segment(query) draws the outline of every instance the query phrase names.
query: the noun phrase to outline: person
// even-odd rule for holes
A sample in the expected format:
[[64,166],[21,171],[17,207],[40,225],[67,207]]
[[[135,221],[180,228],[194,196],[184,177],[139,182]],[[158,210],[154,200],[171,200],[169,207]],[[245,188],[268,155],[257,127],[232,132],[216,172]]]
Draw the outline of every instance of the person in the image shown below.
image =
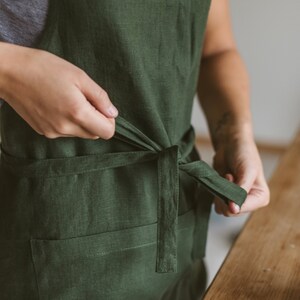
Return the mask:
[[[156,1],[107,0],[77,1],[2,1],[0,56],[0,97],[4,100],[1,108],[0,213],[0,284],[2,299],[192,299],[203,294],[205,286],[205,268],[203,264],[208,220],[213,194],[216,212],[227,216],[235,216],[255,210],[268,204],[269,192],[259,155],[253,138],[247,73],[236,47],[230,25],[228,0]],[[190,123],[193,98],[197,91],[206,118],[215,151],[214,170],[202,161],[195,147],[195,133]],[[23,18],[27,26],[5,26],[4,19],[8,22],[16,22],[17,18]]]

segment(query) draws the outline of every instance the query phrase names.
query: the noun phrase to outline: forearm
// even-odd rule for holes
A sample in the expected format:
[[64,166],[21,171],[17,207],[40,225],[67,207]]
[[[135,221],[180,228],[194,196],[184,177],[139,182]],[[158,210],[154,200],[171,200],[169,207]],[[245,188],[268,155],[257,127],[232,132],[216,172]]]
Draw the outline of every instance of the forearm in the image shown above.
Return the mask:
[[0,98],[5,99],[7,98],[9,91],[9,83],[11,83],[13,70],[16,68],[17,64],[20,64],[20,58],[16,54],[21,52],[24,47],[18,46],[13,44],[2,42],[0,42]]
[[229,0],[213,0],[209,15],[202,55],[202,61],[197,90],[200,102],[206,117],[215,151],[213,158],[213,165],[217,172],[227,179],[237,184],[246,190],[248,194],[246,201],[240,208],[235,206],[230,200],[228,206],[216,197],[215,206],[216,212],[229,216],[234,214],[252,211],[267,204],[269,200],[268,188],[264,177],[262,164],[253,137],[249,95],[249,82],[247,72],[243,62],[237,50],[230,23]]
[[115,118],[119,113],[112,103],[105,90],[100,86],[81,69],[75,65],[47,51],[0,42],[0,98],[4,98],[13,109],[38,133],[48,138],[67,137],[76,137],[92,139],[109,139],[114,135],[115,127]]
[[0,98],[3,98],[4,96],[4,91],[6,79],[7,67],[8,62],[7,61],[7,55],[6,55],[10,49],[8,44],[6,43],[0,42]]
[[7,100],[10,95],[10,90],[14,89],[16,84],[15,80],[16,76],[22,74],[26,75],[27,70],[24,67],[24,63],[28,64],[30,62],[32,49],[25,47],[9,43],[4,42],[0,42],[0,98]]
[[252,137],[252,126],[249,99],[249,82],[247,72],[243,62],[239,54],[234,47],[205,57],[202,60],[197,91],[202,108],[206,117],[212,141],[215,149],[221,144],[227,140],[242,136]]

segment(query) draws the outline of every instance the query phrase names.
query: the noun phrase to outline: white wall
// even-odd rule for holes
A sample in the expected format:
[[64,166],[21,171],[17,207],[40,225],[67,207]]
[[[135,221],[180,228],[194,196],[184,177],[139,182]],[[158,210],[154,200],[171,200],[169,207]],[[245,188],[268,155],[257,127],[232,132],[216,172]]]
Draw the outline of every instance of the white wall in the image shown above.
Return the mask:
[[[253,117],[255,137],[259,141],[267,143],[284,144],[288,143],[300,126],[300,76],[300,0],[294,0],[282,1],[278,0],[230,0],[233,29],[240,52],[247,66],[251,80],[251,106]],[[203,135],[207,134],[206,124],[197,104],[194,110],[192,120],[197,132]]]

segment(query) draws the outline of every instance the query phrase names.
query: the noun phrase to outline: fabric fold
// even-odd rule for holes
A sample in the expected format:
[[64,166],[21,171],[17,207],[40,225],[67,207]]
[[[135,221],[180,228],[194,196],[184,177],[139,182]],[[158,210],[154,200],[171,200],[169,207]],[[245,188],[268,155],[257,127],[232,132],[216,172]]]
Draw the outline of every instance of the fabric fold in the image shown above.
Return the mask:
[[[35,159],[25,159],[11,156],[5,152],[1,145],[1,157],[2,167],[20,176],[33,177],[46,177],[84,173],[96,170],[115,168],[132,164],[137,163],[145,162],[150,160],[157,161],[158,190],[157,209],[157,240],[156,273],[177,272],[177,230],[180,181],[179,171],[184,172],[190,176],[211,193],[222,199],[227,203],[230,199],[241,207],[247,196],[247,192],[236,184],[220,176],[215,170],[202,160],[188,161],[187,158],[193,148],[195,140],[195,134],[192,125],[179,142],[167,147],[163,147],[152,140],[127,120],[120,116],[116,117],[116,130],[114,138],[137,147],[136,151],[88,155],[66,158],[57,158],[37,160]],[[164,141],[169,144],[169,141]]]
[[180,183],[179,180],[179,170],[185,172],[203,186],[211,193],[222,199],[227,203],[231,200],[241,207],[247,196],[247,192],[244,189],[222,177],[211,167],[202,160],[187,162],[185,159],[194,145],[195,134],[192,125],[183,137],[186,140],[180,141],[175,145],[170,145],[166,148],[162,147],[148,137],[129,122],[119,115],[116,120],[116,131],[115,138],[136,146],[142,149],[157,152],[158,156],[158,173],[159,195],[157,205],[158,209],[157,213],[158,217],[157,226],[157,243],[156,272],[160,273],[177,271],[177,245],[176,228],[178,216],[179,190]]

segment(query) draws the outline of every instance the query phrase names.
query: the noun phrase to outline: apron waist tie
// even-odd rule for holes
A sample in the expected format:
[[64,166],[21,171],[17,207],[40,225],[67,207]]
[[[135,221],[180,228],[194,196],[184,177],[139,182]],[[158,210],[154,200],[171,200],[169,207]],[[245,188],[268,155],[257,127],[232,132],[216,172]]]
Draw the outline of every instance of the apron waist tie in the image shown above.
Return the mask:
[[164,148],[157,144],[145,135],[134,126],[119,116],[116,123],[116,132],[115,137],[143,149],[152,151],[158,153],[158,180],[159,194],[157,206],[157,244],[156,267],[156,272],[160,273],[173,272],[177,272],[177,242],[176,229],[178,218],[179,190],[179,170],[184,171],[207,189],[213,194],[222,199],[227,203],[229,198],[241,207],[247,196],[247,192],[244,189],[222,177],[212,168],[208,164],[201,160],[187,162],[185,158],[194,144],[194,131],[192,125],[184,137],[188,137],[186,144],[182,144],[181,150],[179,145],[174,145]]
[[157,203],[157,242],[156,273],[177,272],[177,244],[176,229],[178,217],[179,191],[179,171],[185,172],[206,188],[213,194],[227,202],[229,198],[241,207],[247,195],[246,191],[237,185],[221,177],[218,173],[202,160],[192,161],[187,161],[187,157],[193,148],[194,144],[195,134],[192,125],[178,144],[172,146],[167,135],[165,138],[167,146],[162,147],[148,137],[132,124],[119,115],[116,120],[116,131],[114,137],[122,141],[135,146],[140,149],[136,151],[88,155],[72,157],[67,160],[63,158],[52,158],[50,164],[48,159],[27,159],[10,156],[0,144],[1,150],[1,167],[5,168],[19,176],[34,177],[47,177],[71,174],[77,174],[93,170],[109,169],[152,160],[157,160],[159,197]]
[[157,249],[156,272],[177,272],[177,255],[176,232],[176,228],[178,216],[179,192],[179,170],[184,171],[207,189],[213,194],[222,199],[227,203],[229,198],[241,207],[247,195],[245,190],[223,178],[212,168],[208,164],[203,161],[186,162],[181,159],[178,145],[174,145],[160,152],[158,159],[158,179],[159,187],[158,210]]

